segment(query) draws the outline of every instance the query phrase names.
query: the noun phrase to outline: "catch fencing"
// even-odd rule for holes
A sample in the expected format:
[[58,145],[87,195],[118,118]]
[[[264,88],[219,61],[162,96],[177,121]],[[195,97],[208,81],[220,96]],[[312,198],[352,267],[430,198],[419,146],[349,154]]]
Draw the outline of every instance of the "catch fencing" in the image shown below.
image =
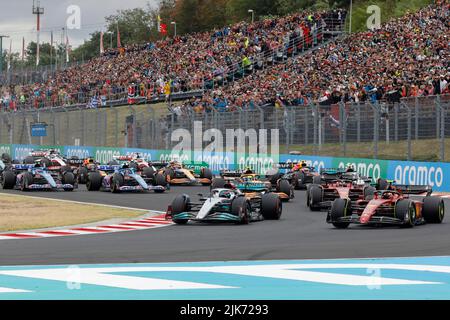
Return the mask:
[[[280,153],[296,153],[320,156],[334,156],[382,159],[402,159],[422,161],[450,161],[450,95],[401,99],[400,103],[354,103],[329,105],[311,104],[303,106],[278,107],[268,106],[220,112],[213,108],[197,113],[191,107],[184,112],[178,112],[168,108],[165,104],[153,105],[148,104],[117,107],[113,106],[97,109],[75,108],[70,110],[63,108],[28,110],[13,112],[0,112],[0,144],[47,145],[61,145],[158,149],[169,150],[180,141],[171,141],[172,133],[178,129],[188,130],[193,136],[196,122],[200,122],[203,133],[210,129],[219,129],[225,137],[227,129],[259,130],[268,129],[270,143],[270,129],[279,129]],[[46,124],[46,135],[39,137],[33,136],[31,128],[38,123]],[[203,148],[211,142],[203,142]]]

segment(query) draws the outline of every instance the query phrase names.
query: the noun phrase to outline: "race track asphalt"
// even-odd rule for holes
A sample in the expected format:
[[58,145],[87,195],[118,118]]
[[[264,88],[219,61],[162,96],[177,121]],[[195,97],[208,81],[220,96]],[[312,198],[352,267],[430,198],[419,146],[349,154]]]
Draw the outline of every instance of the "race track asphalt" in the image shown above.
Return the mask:
[[[292,202],[284,204],[282,219],[278,221],[265,221],[248,225],[208,224],[192,224],[184,226],[176,225],[157,229],[108,234],[69,237],[0,241],[0,265],[34,265],[167,262],[222,261],[251,260],[294,259],[364,258],[381,257],[408,257],[450,255],[450,202],[446,200],[446,219],[443,224],[418,226],[412,229],[401,229],[397,227],[381,228],[371,228],[354,226],[346,230],[337,230],[325,222],[326,212],[310,212],[305,205],[305,191],[296,191],[296,197]],[[57,192],[51,193],[34,192],[29,195],[140,208],[165,211],[168,205],[177,194],[186,193],[196,202],[198,193],[208,193],[209,189],[205,187],[173,187],[171,191],[165,194],[113,194],[105,192],[89,192],[83,187],[72,193]],[[21,193],[17,191],[8,191],[7,193]]]

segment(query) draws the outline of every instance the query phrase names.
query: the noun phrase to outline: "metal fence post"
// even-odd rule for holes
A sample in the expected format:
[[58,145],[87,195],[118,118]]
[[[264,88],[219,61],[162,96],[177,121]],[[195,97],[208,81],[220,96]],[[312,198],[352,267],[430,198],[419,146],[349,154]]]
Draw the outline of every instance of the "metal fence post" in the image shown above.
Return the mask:
[[344,158],[346,156],[347,146],[346,144],[347,140],[347,131],[346,133],[347,126],[345,104],[342,102],[339,103],[340,112],[341,130],[342,150]]
[[398,142],[398,107],[399,109],[397,102],[394,106],[394,138],[395,142]]
[[415,100],[415,140],[418,140],[419,138],[419,104],[418,97],[416,97]]
[[436,139],[439,139],[440,137],[440,126],[441,122],[440,118],[441,114],[440,107],[441,109],[439,96],[435,98],[436,120]]
[[313,104],[311,103],[310,105],[313,111],[313,133],[314,139],[313,137],[314,149],[314,155],[317,155],[318,153],[318,116],[319,118],[317,107]]
[[357,142],[360,143],[361,141],[361,108],[358,102],[357,107]]
[[400,106],[406,109],[407,109],[407,160],[410,161],[412,160],[411,144],[412,136],[412,111],[411,109],[406,103],[402,102]]
[[373,108],[374,112],[374,137],[373,135],[374,151],[373,157],[375,160],[378,156],[378,152],[379,134],[379,121],[380,119],[379,110],[378,106],[373,104],[369,102],[369,105]]
[[308,107],[304,107],[304,143],[306,146],[309,142],[309,112]]

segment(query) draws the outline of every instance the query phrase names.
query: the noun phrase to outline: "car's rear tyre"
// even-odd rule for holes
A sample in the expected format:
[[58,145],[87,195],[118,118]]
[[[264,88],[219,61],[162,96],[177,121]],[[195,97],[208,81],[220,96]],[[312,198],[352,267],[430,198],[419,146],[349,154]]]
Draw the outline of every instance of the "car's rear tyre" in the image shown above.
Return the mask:
[[111,192],[114,193],[120,193],[120,189],[124,184],[124,178],[121,174],[115,173],[117,174],[114,174],[111,180]]
[[41,164],[42,164],[46,167],[50,167],[52,164],[52,163],[49,159],[45,158],[41,158],[40,160]]
[[322,184],[322,180],[321,176],[315,175],[317,176],[313,176],[313,184],[320,185]]
[[72,187],[68,188],[64,188],[65,191],[73,191],[73,187],[75,184],[75,177],[73,173],[71,172],[65,172],[63,175],[62,183],[66,185],[72,185]]
[[22,177],[21,184],[21,190],[24,191],[29,191],[29,187],[33,182],[33,177],[31,173],[29,172],[25,172]]
[[338,198],[333,201],[332,206],[330,212],[330,214],[333,226],[338,229],[347,229],[350,224],[351,223],[343,222],[338,222],[339,219],[347,216],[348,214],[349,209],[351,205],[350,201],[348,199],[344,199]]
[[2,185],[3,189],[12,189],[15,187],[16,183],[16,176],[13,171],[7,170],[2,173]]
[[233,200],[233,201],[231,205],[231,213],[236,216],[240,218],[239,222],[237,223],[242,224],[247,224],[249,223],[249,219],[248,204],[247,199],[244,197],[238,197]]
[[289,197],[286,199],[283,200],[285,201],[289,201],[292,195],[292,186],[289,182],[289,181],[282,179],[283,180],[279,180],[277,186],[277,192],[283,193],[287,195]]
[[169,168],[168,168],[164,170],[164,175],[166,179],[166,181],[170,182],[171,180],[175,178],[175,171],[173,169]]
[[395,214],[396,218],[403,220],[403,224],[402,227],[409,228],[411,228],[415,226],[416,218],[416,211],[413,200],[405,199],[404,200],[400,200],[396,203],[395,208]]
[[152,168],[154,167],[145,167],[142,172],[143,176],[150,179],[154,179],[155,177],[155,173],[156,173],[154,169]]
[[277,195],[273,193],[262,194],[261,205],[261,213],[265,220],[279,220],[281,216],[282,212],[282,203],[278,195]]
[[24,164],[35,164],[35,161],[34,157],[30,156],[27,156],[23,161]]
[[213,175],[212,171],[208,168],[203,168],[201,171],[200,178],[204,179],[208,179],[209,181],[210,182],[206,182],[202,183],[202,185],[207,186],[211,185],[213,177]]
[[167,182],[165,176],[159,173],[157,174],[156,175],[154,181],[155,181],[155,185],[157,186],[161,186],[165,187],[167,186]]
[[272,185],[276,185],[278,181],[282,176],[282,174],[278,171],[276,172],[274,172],[269,178],[269,180]]
[[364,199],[369,201],[373,199],[374,197],[374,193],[377,191],[376,188],[375,188],[371,186],[366,186],[363,191]]
[[79,169],[78,176],[78,183],[81,184],[86,184],[87,182],[88,177],[88,173],[89,173],[87,168],[86,167],[82,167]]
[[320,211],[321,209],[320,203],[322,202],[323,198],[323,192],[322,188],[318,185],[313,184],[309,189],[309,198],[308,196],[309,202],[309,207],[311,211]]
[[389,188],[389,184],[387,180],[383,179],[378,179],[376,187],[377,187],[377,190],[388,190]]
[[102,179],[103,179],[100,173],[98,172],[92,172],[88,174],[88,177],[86,182],[86,186],[88,191],[99,191],[101,187],[102,183]]
[[226,183],[225,179],[221,178],[215,178],[212,180],[211,189],[221,189],[225,188]]
[[3,153],[1,156],[1,160],[5,163],[12,163],[12,159],[10,155],[6,153]]
[[[186,212],[189,212],[190,208],[190,199],[188,195],[178,195],[172,202],[171,206],[172,208],[172,214],[174,215]],[[184,225],[188,223],[188,220],[184,219],[173,219],[173,222],[180,225]]]
[[445,215],[445,208],[444,201],[442,198],[438,197],[425,197],[423,200],[423,206],[422,213],[424,220],[428,223],[442,223],[443,220]]

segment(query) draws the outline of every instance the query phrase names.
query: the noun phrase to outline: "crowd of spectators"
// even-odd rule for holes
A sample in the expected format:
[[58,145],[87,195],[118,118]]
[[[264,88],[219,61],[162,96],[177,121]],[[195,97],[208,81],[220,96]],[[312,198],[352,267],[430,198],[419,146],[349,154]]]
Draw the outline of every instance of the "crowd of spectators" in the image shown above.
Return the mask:
[[46,82],[0,88],[0,96],[4,106],[15,108],[30,102],[33,107],[39,107],[43,105],[67,105],[79,102],[85,103],[93,96],[111,97],[127,95],[127,89],[131,84],[139,87],[138,93],[146,97],[167,92],[166,87],[169,82],[171,92],[186,92],[211,88],[220,79],[224,80],[231,74],[233,78],[242,69],[251,68],[257,56],[280,51],[282,55],[285,48],[293,43],[311,46],[314,37],[318,38],[320,28],[333,28],[337,18],[341,27],[345,21],[345,12],[340,10],[328,12],[303,12],[281,17],[277,17],[251,23],[243,22],[210,32],[190,34],[142,45],[133,45],[115,50],[108,50],[101,56],[81,65],[57,72]]
[[284,106],[298,106],[316,102],[327,105],[343,102],[384,101],[393,102],[398,101],[402,97],[418,97],[450,93],[449,6],[448,2],[441,2],[414,13],[408,13],[402,18],[391,20],[380,29],[350,35],[343,39],[339,39],[307,54],[250,74],[244,81],[237,81],[226,87],[210,91],[202,98],[186,104],[197,111],[208,110],[203,106],[212,104],[220,111],[250,108],[267,105]]

